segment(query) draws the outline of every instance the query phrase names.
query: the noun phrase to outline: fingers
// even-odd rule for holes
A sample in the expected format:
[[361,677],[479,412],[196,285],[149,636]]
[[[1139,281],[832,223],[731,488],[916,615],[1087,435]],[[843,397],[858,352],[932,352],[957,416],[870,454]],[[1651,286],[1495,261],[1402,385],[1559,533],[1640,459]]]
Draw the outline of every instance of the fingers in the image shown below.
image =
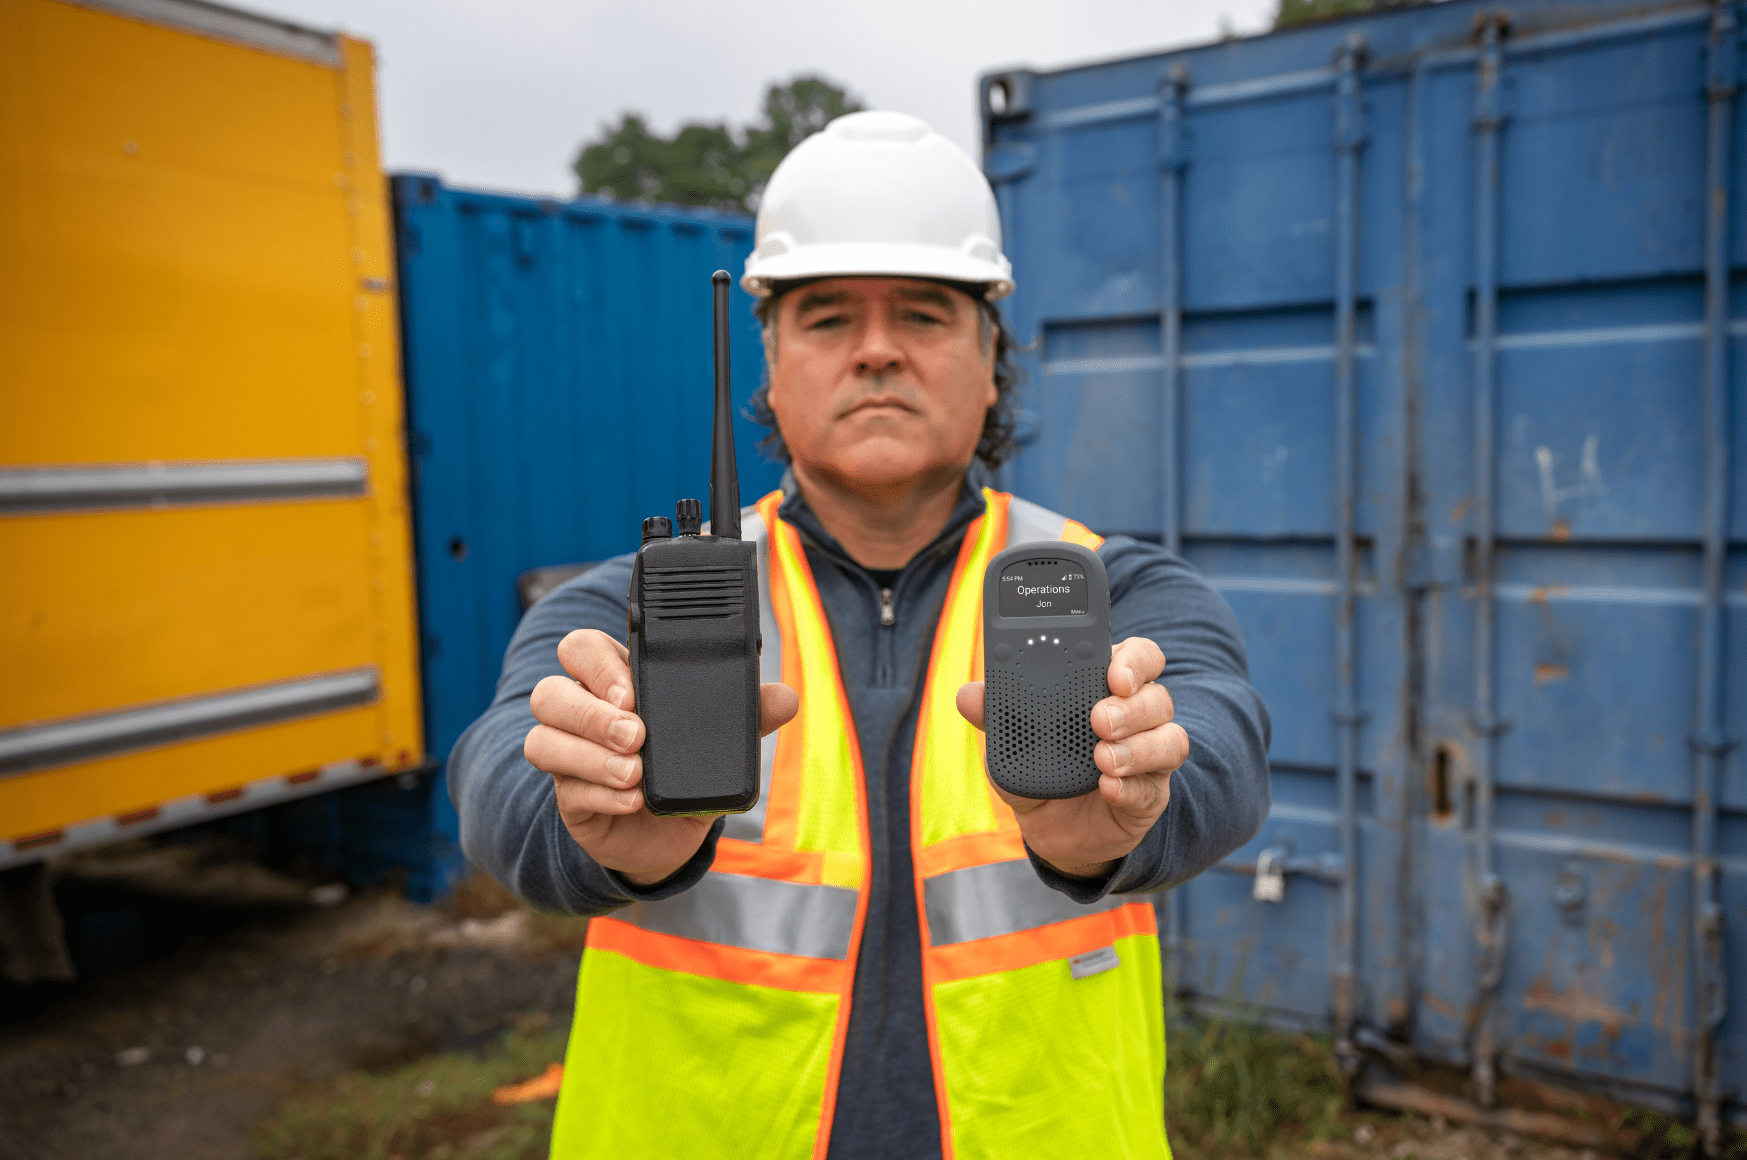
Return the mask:
[[596,697],[615,707],[628,710],[635,708],[628,649],[600,630],[585,629],[571,632],[561,641],[557,651],[560,662],[566,672]]
[[1106,681],[1112,692],[1118,696],[1130,696],[1161,675],[1165,666],[1165,657],[1157,644],[1150,639],[1142,637],[1130,637],[1114,647]]
[[797,691],[783,683],[767,683],[761,685],[759,690],[760,710],[760,736],[767,735],[794,718],[799,710],[799,699]]
[[1170,800],[1170,772],[1163,772],[1124,777],[1104,777],[1099,780],[1099,795],[1113,808],[1147,820],[1147,824],[1164,811]]
[[631,789],[641,782],[641,760],[635,750],[628,753],[618,751],[558,728],[542,724],[529,731],[524,743],[524,756],[536,768],[558,777],[577,778],[616,789]]
[[961,715],[979,731],[985,730],[985,682],[970,682],[962,685],[956,693],[956,706]]
[[[627,707],[633,702],[627,652],[608,635],[592,629],[568,633],[558,648],[560,662],[573,679],[551,675],[538,683],[530,697],[530,707],[539,724],[526,736],[523,753],[531,764],[561,780],[578,779],[608,790],[629,791],[641,782],[641,763],[637,755],[644,741],[644,723]],[[637,791],[632,809],[640,808],[642,794]],[[603,796],[590,793],[590,801]],[[605,808],[598,812],[622,812]]]
[[1117,741],[1103,740],[1094,749],[1094,761],[1101,772],[1116,777],[1125,777],[1173,771],[1181,766],[1189,757],[1190,744],[1187,734],[1180,725],[1171,723]]
[[539,681],[530,697],[530,706],[535,717],[541,723],[624,753],[633,753],[642,747],[644,734],[644,725],[636,714],[612,706],[575,681],[560,676],[549,676]]
[[641,788],[618,788],[574,777],[555,775],[553,779],[557,804],[561,815],[570,823],[583,823],[592,814],[624,815],[635,813],[644,806]]
[[1174,704],[1170,694],[1162,685],[1150,682],[1143,685],[1138,693],[1132,696],[1107,698],[1094,704],[1090,717],[1094,732],[1101,738],[1114,741],[1156,728],[1171,721],[1174,716]]

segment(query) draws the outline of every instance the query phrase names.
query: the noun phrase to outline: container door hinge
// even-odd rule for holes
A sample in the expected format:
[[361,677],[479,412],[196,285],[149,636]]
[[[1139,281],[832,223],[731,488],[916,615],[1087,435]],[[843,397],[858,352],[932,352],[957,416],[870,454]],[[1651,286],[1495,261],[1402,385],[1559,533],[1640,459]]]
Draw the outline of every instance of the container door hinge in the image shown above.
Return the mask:
[[1405,1075],[1417,1071],[1417,1063],[1409,1046],[1391,1039],[1366,1023],[1357,1023],[1353,1028],[1352,1041],[1359,1049],[1384,1059],[1398,1072]]
[[1157,144],[1158,161],[1160,169],[1179,174],[1189,163],[1189,129],[1183,124],[1184,100],[1191,81],[1185,64],[1175,61],[1158,79],[1159,116]]
[[1462,583],[1463,545],[1460,539],[1453,537],[1431,537],[1407,541],[1403,549],[1401,571],[1402,586],[1410,591],[1420,592],[1436,589],[1457,589]]
[[1479,940],[1481,951],[1478,974],[1478,989],[1482,1000],[1488,999],[1501,982],[1507,958],[1510,931],[1508,920],[1507,891],[1501,878],[1490,874],[1483,883],[1481,892],[1482,918]]
[[1703,967],[1705,976],[1700,997],[1701,1018],[1705,1029],[1713,1035],[1720,1027],[1727,1013],[1727,976],[1725,971],[1724,930],[1724,910],[1717,902],[1709,902],[1700,910],[1699,927],[1704,956]]
[[1713,728],[1694,732],[1690,738],[1690,745],[1700,754],[1721,758],[1725,756],[1740,743],[1740,738],[1730,730]]

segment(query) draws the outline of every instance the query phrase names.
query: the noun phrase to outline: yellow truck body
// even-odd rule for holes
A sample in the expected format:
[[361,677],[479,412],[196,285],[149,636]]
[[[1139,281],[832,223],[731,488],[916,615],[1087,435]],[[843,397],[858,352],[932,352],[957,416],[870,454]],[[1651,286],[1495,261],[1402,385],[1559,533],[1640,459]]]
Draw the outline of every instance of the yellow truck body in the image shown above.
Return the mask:
[[403,770],[423,762],[413,578],[387,198],[379,160],[370,45],[184,0],[0,0],[0,867]]

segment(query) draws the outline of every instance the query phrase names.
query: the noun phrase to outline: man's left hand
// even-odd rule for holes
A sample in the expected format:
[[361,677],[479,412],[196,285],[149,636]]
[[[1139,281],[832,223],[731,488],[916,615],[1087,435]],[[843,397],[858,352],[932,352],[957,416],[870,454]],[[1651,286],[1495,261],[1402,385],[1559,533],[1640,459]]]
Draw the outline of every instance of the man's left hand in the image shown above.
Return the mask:
[[[1170,693],[1155,681],[1165,667],[1165,658],[1156,642],[1133,636],[1114,647],[1106,681],[1113,695],[1094,705],[1089,721],[1099,739],[1093,758],[1101,774],[1097,790],[1072,799],[1043,800],[1018,797],[995,785],[994,790],[1014,811],[1026,843],[1041,858],[1068,876],[1095,878],[1109,873],[1115,863],[1138,845],[1170,802],[1170,776],[1187,758],[1191,747],[1185,730],[1173,722],[1174,708]],[[984,728],[984,682],[970,682],[960,687],[955,701],[961,714],[980,731]]]

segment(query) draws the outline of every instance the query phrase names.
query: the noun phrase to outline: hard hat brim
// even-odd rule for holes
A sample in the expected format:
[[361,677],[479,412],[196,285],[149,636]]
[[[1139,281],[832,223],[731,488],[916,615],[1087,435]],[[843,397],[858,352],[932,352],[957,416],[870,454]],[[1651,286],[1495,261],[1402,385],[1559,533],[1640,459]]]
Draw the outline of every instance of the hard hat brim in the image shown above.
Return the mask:
[[769,297],[776,285],[793,281],[852,276],[912,277],[931,280],[983,285],[985,300],[994,301],[1009,295],[1014,288],[1010,265],[1004,257],[993,261],[941,246],[887,243],[811,244],[791,252],[761,257],[755,252],[748,257],[741,287],[756,297]]

